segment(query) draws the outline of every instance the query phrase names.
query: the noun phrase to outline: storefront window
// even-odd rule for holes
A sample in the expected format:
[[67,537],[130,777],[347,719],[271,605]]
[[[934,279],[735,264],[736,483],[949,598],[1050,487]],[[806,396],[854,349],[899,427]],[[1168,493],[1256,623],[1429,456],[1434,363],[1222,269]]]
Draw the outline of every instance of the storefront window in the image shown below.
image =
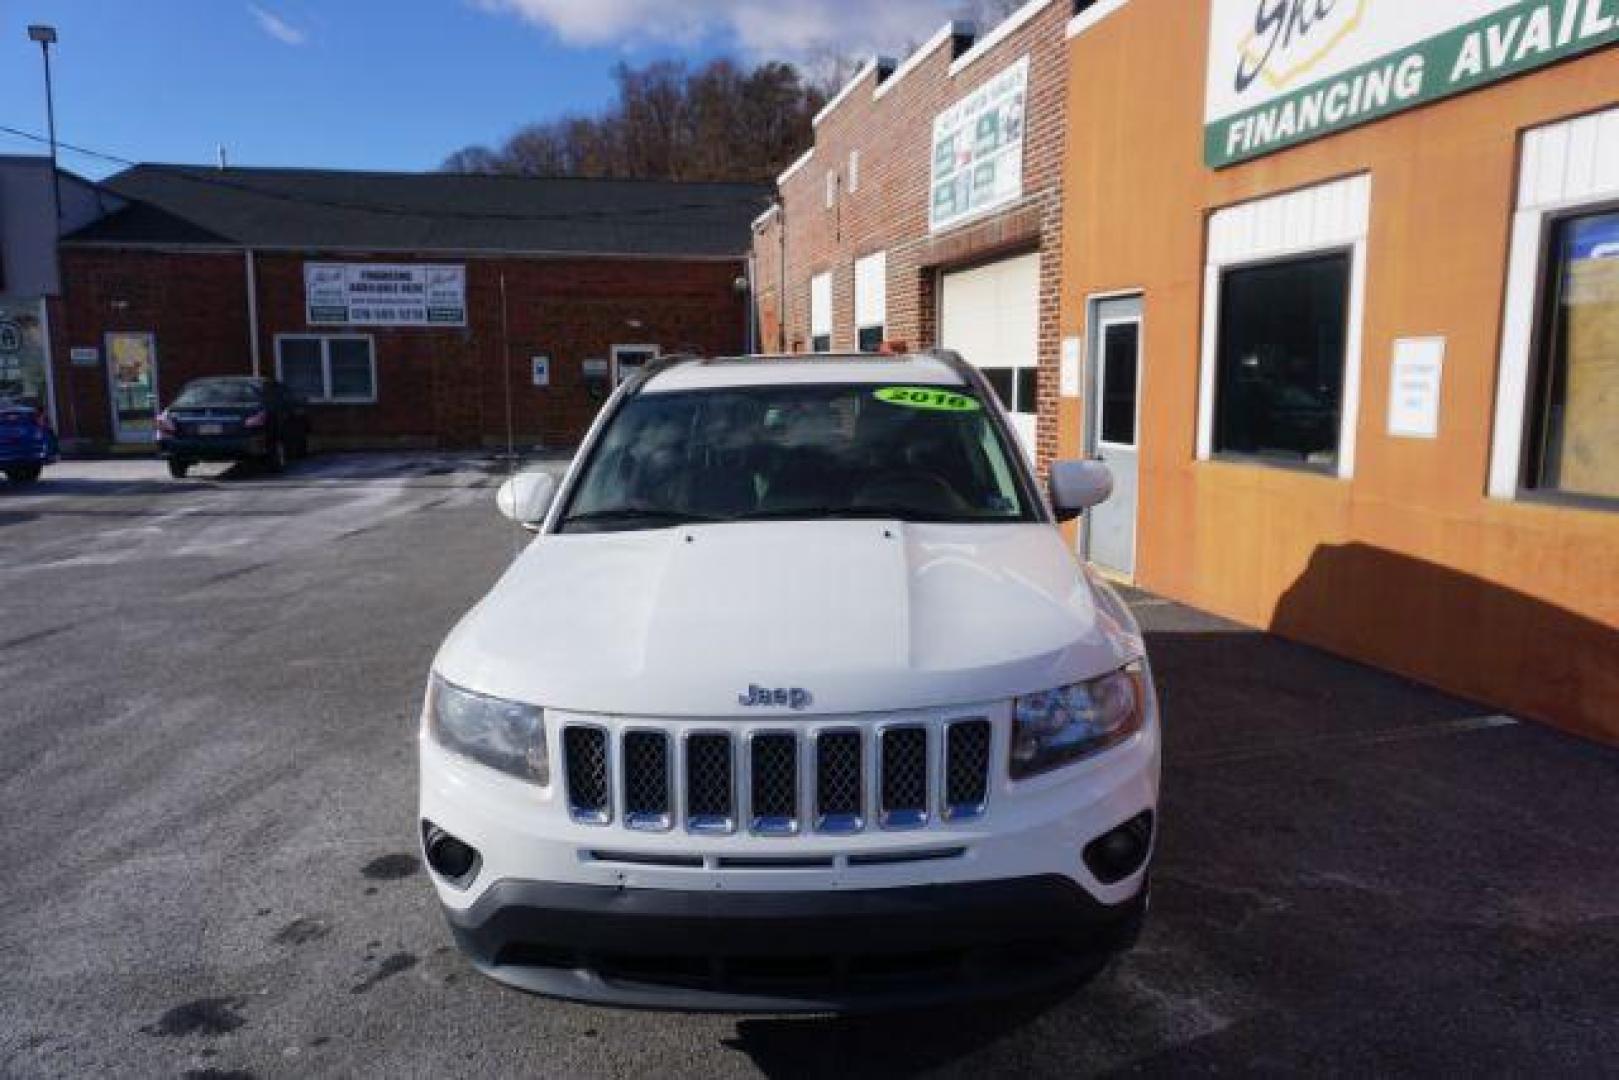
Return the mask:
[[1619,210],[1564,220],[1556,228],[1547,273],[1548,319],[1544,331],[1537,414],[1531,427],[1534,440],[1530,461],[1530,486],[1571,495],[1619,498]]
[[0,401],[8,400],[21,401],[43,409],[48,407],[47,367],[41,302],[34,300],[22,301],[0,301]]
[[1258,458],[1327,469],[1337,465],[1351,258],[1345,252],[1227,270],[1222,278],[1214,437],[1215,454]]

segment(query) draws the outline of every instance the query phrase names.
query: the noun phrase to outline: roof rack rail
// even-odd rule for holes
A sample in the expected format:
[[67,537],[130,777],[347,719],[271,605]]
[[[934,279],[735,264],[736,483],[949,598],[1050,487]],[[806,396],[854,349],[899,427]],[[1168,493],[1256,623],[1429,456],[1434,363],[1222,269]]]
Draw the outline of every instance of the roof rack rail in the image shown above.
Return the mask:
[[931,357],[945,364],[961,377],[966,384],[976,386],[980,375],[977,369],[967,362],[956,350],[939,347],[934,347],[922,351],[922,355]]
[[627,397],[635,396],[640,393],[643,386],[655,376],[682,364],[700,362],[705,359],[701,354],[690,352],[676,352],[662,355],[644,364],[626,383],[625,393]]

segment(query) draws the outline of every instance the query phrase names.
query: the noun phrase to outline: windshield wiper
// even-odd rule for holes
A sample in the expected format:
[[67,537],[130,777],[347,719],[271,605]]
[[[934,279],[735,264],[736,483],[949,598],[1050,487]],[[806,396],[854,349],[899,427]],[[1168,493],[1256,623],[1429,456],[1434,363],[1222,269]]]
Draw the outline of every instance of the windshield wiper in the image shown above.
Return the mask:
[[849,519],[893,519],[910,522],[929,523],[953,523],[1003,520],[972,514],[931,512],[914,507],[894,505],[784,507],[746,513],[731,519],[735,521]]
[[711,523],[722,519],[691,512],[645,507],[615,507],[577,513],[565,518],[561,524],[564,531],[575,525],[600,525],[605,526],[622,525],[628,528],[639,527],[663,527],[697,523]]

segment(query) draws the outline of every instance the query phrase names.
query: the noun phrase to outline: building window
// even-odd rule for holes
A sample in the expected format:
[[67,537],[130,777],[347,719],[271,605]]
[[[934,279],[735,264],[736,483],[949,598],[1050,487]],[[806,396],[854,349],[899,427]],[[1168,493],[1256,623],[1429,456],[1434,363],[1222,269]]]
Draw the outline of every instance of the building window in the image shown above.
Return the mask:
[[1038,414],[1038,367],[996,367],[992,368],[982,368],[981,372],[994,390],[1001,403],[1010,413],[1034,416]]
[[1337,465],[1347,337],[1351,259],[1349,253],[1335,253],[1225,270],[1221,283],[1213,453],[1261,458],[1335,470]]
[[886,330],[886,252],[879,252],[857,260],[855,264],[855,317],[858,348],[863,352],[878,352],[885,338]]
[[811,279],[810,296],[810,320],[811,352],[822,353],[830,351],[833,320],[832,301],[832,277],[830,273],[821,273]]
[[828,170],[825,177],[825,207],[830,210],[836,202],[837,180],[837,173],[833,170]]
[[860,153],[858,149],[850,150],[848,164],[848,193],[853,194],[858,192],[860,183]]
[[1104,324],[1101,336],[1101,348],[1103,352],[1099,441],[1118,446],[1134,446],[1136,442],[1139,358],[1140,354],[1140,322],[1133,319]]
[[1547,301],[1540,331],[1525,480],[1529,488],[1566,495],[1619,499],[1619,213],[1619,209],[1567,218],[1553,224],[1542,290]]
[[376,377],[373,340],[368,336],[345,335],[287,335],[276,338],[278,377],[287,387],[312,401],[339,402],[374,402],[376,398]]

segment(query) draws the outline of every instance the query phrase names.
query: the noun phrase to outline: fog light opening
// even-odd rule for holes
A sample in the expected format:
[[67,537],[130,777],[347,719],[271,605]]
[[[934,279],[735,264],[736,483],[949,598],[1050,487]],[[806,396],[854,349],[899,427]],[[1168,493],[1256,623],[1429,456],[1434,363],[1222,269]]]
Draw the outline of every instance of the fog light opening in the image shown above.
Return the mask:
[[481,862],[481,857],[477,850],[428,821],[422,821],[423,843],[426,860],[433,871],[453,886],[464,889],[475,878]]
[[1152,811],[1145,811],[1130,820],[1090,842],[1084,849],[1083,855],[1086,865],[1099,881],[1110,885],[1122,881],[1142,868],[1151,849],[1154,820]]

